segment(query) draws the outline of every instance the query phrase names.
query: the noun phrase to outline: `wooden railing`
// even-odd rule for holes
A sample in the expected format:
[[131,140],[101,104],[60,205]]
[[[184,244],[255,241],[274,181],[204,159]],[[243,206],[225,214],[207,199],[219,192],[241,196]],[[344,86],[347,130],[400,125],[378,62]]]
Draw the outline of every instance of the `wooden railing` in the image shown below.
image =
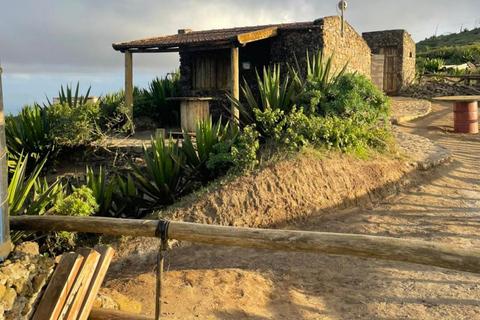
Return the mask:
[[[301,231],[246,228],[230,227],[171,221],[169,225],[167,235],[168,239],[217,245],[268,249],[273,250],[307,252],[353,256],[414,263],[439,267],[461,271],[480,273],[480,252],[469,248],[423,241],[355,234],[332,233]],[[141,220],[89,217],[30,216],[10,217],[10,222],[12,230],[49,231],[63,231],[97,233],[112,235],[151,237],[157,237],[158,220]]]
[[[439,267],[461,271],[480,273],[480,252],[452,245],[413,240],[354,234],[262,229],[230,227],[171,221],[119,219],[115,218],[40,216],[9,217],[12,230],[40,231],[63,231],[95,233],[113,235],[150,237],[160,237],[164,240],[169,239],[218,245],[288,251],[309,252],[353,256],[414,263]],[[161,317],[161,301],[163,262],[163,243],[160,249],[157,264],[156,305],[155,318],[119,311],[95,308],[90,313],[89,320],[132,320],[136,319],[157,320]]]

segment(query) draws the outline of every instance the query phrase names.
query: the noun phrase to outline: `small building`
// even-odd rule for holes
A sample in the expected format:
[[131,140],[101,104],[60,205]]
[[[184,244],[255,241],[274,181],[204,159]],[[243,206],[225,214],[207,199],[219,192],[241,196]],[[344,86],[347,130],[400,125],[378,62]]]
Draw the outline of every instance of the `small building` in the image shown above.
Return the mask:
[[126,105],[130,107],[133,102],[132,53],[180,52],[180,70],[183,95],[191,102],[193,97],[216,97],[216,102],[204,102],[214,104],[212,112],[216,113],[220,109],[217,105],[226,102],[225,92],[230,91],[234,97],[239,98],[239,83],[243,78],[251,85],[255,84],[255,70],[261,71],[266,65],[281,64],[285,71],[287,62],[293,64],[296,56],[301,68],[306,66],[306,52],[313,53],[321,49],[325,55],[335,54],[334,67],[340,68],[348,61],[349,71],[356,71],[370,78],[371,66],[371,50],[362,37],[346,22],[342,25],[342,18],[337,16],[323,18],[310,22],[258,26],[202,31],[194,31],[187,29],[179,30],[178,34],[113,44],[113,49],[125,53]]
[[397,95],[400,89],[409,84],[415,79],[416,44],[406,30],[385,30],[387,31],[368,32],[361,34],[368,44],[372,53],[372,70],[371,75],[372,81],[378,88],[383,89],[388,95]]

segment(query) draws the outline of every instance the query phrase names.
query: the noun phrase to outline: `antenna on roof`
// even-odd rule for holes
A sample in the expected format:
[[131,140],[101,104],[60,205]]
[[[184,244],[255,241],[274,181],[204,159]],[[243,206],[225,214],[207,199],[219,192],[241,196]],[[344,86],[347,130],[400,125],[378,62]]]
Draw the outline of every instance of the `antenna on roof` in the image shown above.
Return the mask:
[[347,10],[348,5],[346,1],[342,0],[338,3],[338,7],[341,11],[341,35],[343,38],[344,34],[344,26],[345,22],[344,15],[346,8]]

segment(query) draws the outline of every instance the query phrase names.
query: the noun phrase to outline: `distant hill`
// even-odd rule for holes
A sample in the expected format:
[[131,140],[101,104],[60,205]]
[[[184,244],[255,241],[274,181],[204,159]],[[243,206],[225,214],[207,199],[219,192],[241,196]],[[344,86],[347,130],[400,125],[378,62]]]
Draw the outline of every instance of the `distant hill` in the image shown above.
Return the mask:
[[471,45],[477,42],[480,43],[480,28],[478,28],[468,31],[463,31],[459,33],[454,33],[447,35],[435,36],[424,40],[417,43],[417,52],[423,52],[428,50],[426,49],[434,49],[443,47],[462,46]]

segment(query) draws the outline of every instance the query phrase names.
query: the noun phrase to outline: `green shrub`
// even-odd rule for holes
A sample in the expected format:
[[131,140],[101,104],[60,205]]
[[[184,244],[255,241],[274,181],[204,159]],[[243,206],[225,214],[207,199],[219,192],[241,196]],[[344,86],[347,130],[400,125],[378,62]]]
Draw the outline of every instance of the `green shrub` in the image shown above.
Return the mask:
[[[59,104],[66,104],[72,108],[76,108],[77,106],[86,104],[88,103],[89,95],[91,88],[90,86],[84,95],[79,96],[79,82],[77,82],[76,88],[74,94],[73,91],[72,86],[67,84],[64,90],[63,84],[58,94],[59,96]],[[49,106],[54,105],[47,97]]]
[[50,133],[57,144],[61,146],[72,147],[83,145],[97,138],[98,134],[98,130],[96,122],[98,119],[99,107],[97,103],[92,103],[80,104],[75,106],[66,103],[62,104],[57,104],[53,105],[48,108],[48,115],[50,119],[51,125]]
[[189,172],[190,179],[197,180],[204,184],[206,184],[220,175],[221,171],[208,168],[206,163],[211,156],[215,153],[214,149],[216,145],[223,142],[230,137],[229,134],[229,123],[223,126],[221,118],[216,124],[213,124],[213,119],[210,117],[202,121],[197,122],[196,127],[195,144],[192,140],[188,132],[183,131],[183,138],[181,150],[186,158],[185,165]]
[[117,176],[117,184],[118,190],[114,195],[114,199],[111,212],[112,212],[114,217],[125,218],[141,218],[152,212],[153,206],[152,202],[144,197],[144,193],[136,186],[134,179],[129,173],[125,178],[121,176]]
[[417,68],[421,73],[425,72],[436,73],[440,71],[444,66],[445,63],[444,60],[437,58],[418,58],[417,61]]
[[[333,85],[329,96],[317,106],[318,114],[322,116],[332,116],[349,117],[355,115],[363,119],[370,121],[376,121],[380,119],[388,120],[390,113],[390,100],[383,92],[379,90],[363,75],[350,74],[346,74],[339,77],[335,84]],[[315,90],[315,85],[312,89]]]
[[97,211],[99,207],[95,200],[92,190],[86,186],[82,186],[73,190],[75,191],[67,197],[60,199],[55,203],[54,208],[55,214],[59,215],[72,216],[78,216],[83,217],[88,216],[93,214]]
[[161,136],[151,140],[151,150],[150,152],[144,144],[143,149],[146,165],[146,172],[143,171],[133,163],[130,163],[137,187],[149,197],[153,199],[154,205],[158,206],[172,204],[178,197],[187,193],[192,187],[188,180],[188,174],[185,168],[185,156],[181,151],[179,146],[171,137],[167,146]]
[[114,195],[116,188],[115,179],[107,180],[106,171],[102,166],[100,166],[98,175],[95,175],[91,167],[87,166],[86,169],[86,185],[92,192],[92,194],[98,206],[96,213],[100,216],[111,216],[110,212]]
[[178,102],[172,101],[167,101],[167,98],[182,96],[181,95],[180,73],[177,71],[171,74],[171,77],[166,76],[162,79],[157,77],[149,83],[149,87],[145,94],[155,108],[155,119],[162,123],[165,126],[180,126],[180,107]]
[[18,116],[9,115],[5,119],[5,127],[6,143],[9,153],[10,158],[18,161],[24,154],[28,154],[33,161],[33,166],[40,163],[44,158],[55,159],[59,150],[55,141],[52,137],[51,130],[51,122],[48,116],[47,110],[35,104],[33,107],[29,106],[24,106]]
[[206,167],[211,170],[221,173],[224,173],[231,169],[238,172],[244,172],[253,169],[259,164],[258,157],[258,151],[260,146],[258,138],[259,138],[259,134],[255,129],[255,124],[247,126],[240,130],[237,125],[232,124],[229,128],[228,138],[222,140],[213,147],[214,151],[208,158],[206,161]]
[[99,115],[98,124],[102,132],[106,134],[119,133],[126,133],[131,131],[132,123],[132,119],[129,119],[128,114],[128,109],[125,105],[125,98],[124,91],[122,90],[115,93],[107,94],[99,99]]
[[[11,216],[26,215],[40,215],[44,213],[53,206],[58,197],[63,196],[64,188],[59,180],[50,185],[45,180],[41,180],[39,176],[46,162],[46,159],[40,162],[34,169],[31,174],[27,175],[28,156],[20,156],[15,165],[11,178],[9,179],[8,194],[9,213]],[[21,239],[31,234],[23,231],[11,231],[11,238],[13,243],[17,242]]]
[[[257,103],[256,97],[246,81],[242,87],[242,91],[247,103],[244,104],[229,94],[227,96],[239,111],[244,124],[249,125],[255,124],[256,130],[260,133],[263,138],[268,139],[271,133],[268,128],[264,126],[264,122],[257,119],[257,116],[263,114],[271,120],[282,121],[282,115],[289,112],[293,106],[292,98],[295,91],[295,87],[292,83],[287,75],[282,82],[280,76],[281,76],[280,67],[276,65],[272,69],[264,67],[263,78],[257,73],[257,84],[259,89],[260,103]],[[270,123],[266,126],[272,126]]]
[[432,49],[428,49],[425,51],[417,53],[417,58],[424,59],[439,59],[443,60],[447,64],[463,64],[461,63],[480,61],[480,43],[478,42],[473,44],[460,46],[455,46],[443,47]]

